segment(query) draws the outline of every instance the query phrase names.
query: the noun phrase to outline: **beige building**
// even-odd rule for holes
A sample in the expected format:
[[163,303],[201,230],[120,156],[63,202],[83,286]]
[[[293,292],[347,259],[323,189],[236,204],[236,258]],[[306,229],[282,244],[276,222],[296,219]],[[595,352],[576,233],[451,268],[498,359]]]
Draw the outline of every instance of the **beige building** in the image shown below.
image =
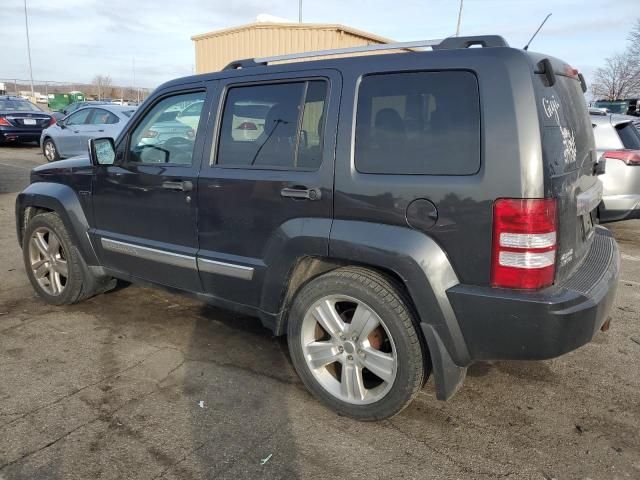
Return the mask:
[[246,25],[193,36],[196,56],[196,73],[202,73],[218,71],[234,60],[302,52],[390,43],[391,40],[363,31],[337,24],[315,24],[258,22]]

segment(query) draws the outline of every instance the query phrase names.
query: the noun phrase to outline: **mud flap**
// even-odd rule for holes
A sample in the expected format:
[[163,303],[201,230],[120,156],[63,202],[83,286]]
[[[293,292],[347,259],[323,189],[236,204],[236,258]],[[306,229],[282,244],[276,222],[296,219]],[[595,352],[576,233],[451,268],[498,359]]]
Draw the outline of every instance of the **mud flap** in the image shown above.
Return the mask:
[[434,376],[436,389],[436,399],[444,401],[450,399],[457,391],[461,386],[466,376],[467,367],[461,367],[455,364],[439,336],[431,325],[424,323],[420,324],[429,349],[432,363],[432,371]]

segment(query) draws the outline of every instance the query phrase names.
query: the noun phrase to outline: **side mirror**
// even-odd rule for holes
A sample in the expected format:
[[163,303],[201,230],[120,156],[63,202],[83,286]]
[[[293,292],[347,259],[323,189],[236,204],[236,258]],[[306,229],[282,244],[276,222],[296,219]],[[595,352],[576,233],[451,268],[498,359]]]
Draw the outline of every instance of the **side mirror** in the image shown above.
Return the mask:
[[109,165],[113,165],[116,157],[115,150],[115,145],[113,139],[104,137],[106,138],[97,138],[88,140],[89,152],[89,157],[93,166]]

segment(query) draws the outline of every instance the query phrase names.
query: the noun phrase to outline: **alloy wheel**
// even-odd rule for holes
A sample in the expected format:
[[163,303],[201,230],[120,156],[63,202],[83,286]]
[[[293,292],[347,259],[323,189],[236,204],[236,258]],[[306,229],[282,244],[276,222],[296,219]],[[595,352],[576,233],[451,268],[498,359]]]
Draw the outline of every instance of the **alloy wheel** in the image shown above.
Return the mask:
[[69,278],[67,258],[59,238],[53,231],[45,227],[40,227],[33,232],[29,244],[29,257],[31,269],[35,278],[40,286],[48,295],[55,296],[62,294]]
[[46,157],[48,161],[54,161],[56,156],[56,148],[52,141],[46,141],[44,145],[44,149],[45,157]]
[[302,349],[307,366],[315,378],[325,390],[340,400],[352,404],[369,404],[380,400],[387,394],[393,385],[397,372],[398,361],[395,346],[392,337],[380,316],[369,306],[354,298],[340,295],[329,295],[315,302],[307,312],[303,320],[301,334]]

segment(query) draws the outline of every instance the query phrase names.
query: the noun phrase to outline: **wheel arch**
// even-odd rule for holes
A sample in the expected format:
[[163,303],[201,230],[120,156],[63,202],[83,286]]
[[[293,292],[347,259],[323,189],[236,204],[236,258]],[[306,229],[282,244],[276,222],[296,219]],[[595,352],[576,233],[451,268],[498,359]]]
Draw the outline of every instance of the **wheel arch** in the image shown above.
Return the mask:
[[325,258],[311,257],[301,257],[291,268],[283,288],[280,313],[274,330],[277,336],[286,332],[290,306],[296,295],[304,285],[326,272],[346,266],[358,266],[382,274],[400,289],[419,321],[419,331],[426,345],[436,384],[437,398],[444,400],[450,398],[461,385],[471,360],[463,335],[446,293],[447,289],[459,283],[458,279],[443,249],[428,235],[409,228],[355,221],[335,221],[331,229],[330,255]]
[[18,242],[22,246],[25,228],[29,220],[39,213],[45,211],[54,212],[60,217],[74,243],[80,251],[87,265],[99,265],[97,257],[88,235],[89,225],[84,209],[78,196],[72,188],[66,185],[49,182],[37,182],[31,184],[17,196],[15,205],[16,227]]

